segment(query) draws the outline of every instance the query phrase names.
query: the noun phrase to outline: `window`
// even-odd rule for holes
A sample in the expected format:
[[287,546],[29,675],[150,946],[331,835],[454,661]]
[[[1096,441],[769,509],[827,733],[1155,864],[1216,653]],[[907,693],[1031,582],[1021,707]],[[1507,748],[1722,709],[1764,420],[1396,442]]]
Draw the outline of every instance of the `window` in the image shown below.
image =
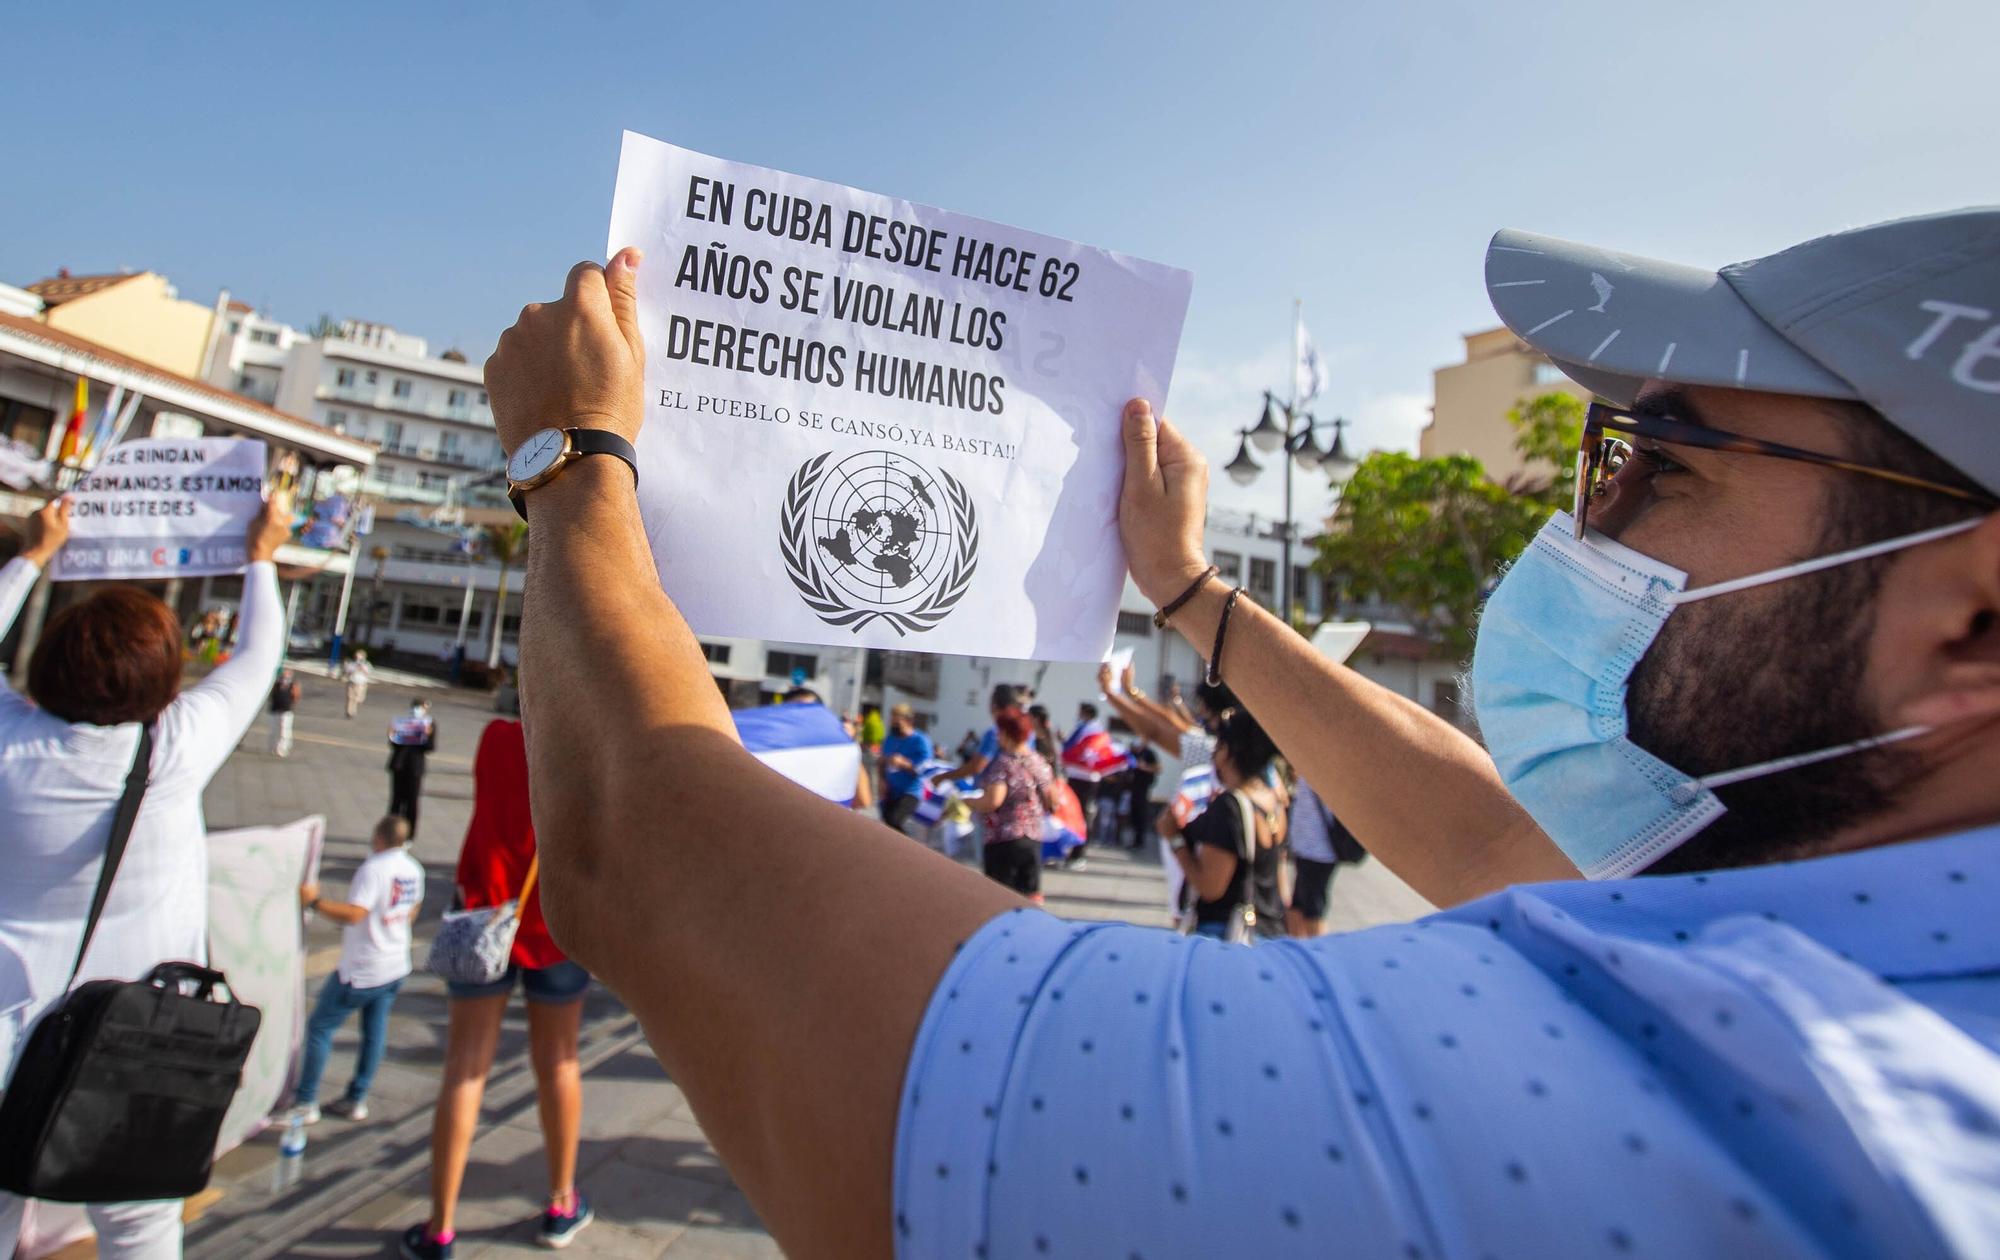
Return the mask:
[[463,453],[460,449],[460,435],[453,431],[447,431],[440,435],[438,457],[441,461],[459,463],[464,462]]
[[409,399],[412,394],[412,384],[408,379],[396,378],[392,386],[392,396],[398,399]]
[[340,410],[329,410],[326,415],[327,425],[339,433],[346,433],[348,429],[348,423],[349,417],[347,412]]
[[355,371],[350,368],[341,368],[336,371],[336,378],[335,383],[337,388],[351,388],[355,383]]
[[1320,607],[1315,586],[1311,579],[1309,570],[1305,565],[1293,566],[1291,586],[1293,604],[1315,611]]
[[364,380],[366,384],[373,385],[378,383],[378,373],[373,370],[367,370],[364,374]]
[[1545,360],[1536,362],[1533,369],[1532,378],[1534,384],[1540,386],[1561,384],[1567,381],[1567,376],[1553,363]]
[[1236,553],[1217,551],[1212,555],[1212,562],[1217,566],[1220,578],[1234,585],[1240,580],[1242,569],[1242,556]]
[[275,330],[261,329],[251,330],[248,338],[254,343],[270,345],[278,344],[278,335]]
[[239,375],[237,390],[242,393],[249,394],[254,392],[256,382],[251,375],[244,373]]
[[16,441],[36,452],[46,449],[54,419],[54,411],[15,400],[0,398],[0,439]]
[[241,328],[241,320],[232,320],[228,322],[227,329],[230,335],[234,335],[240,332]]
[[729,664],[733,648],[729,645],[712,644],[705,642],[701,643],[705,658],[709,663],[721,665]]
[[817,655],[811,654],[772,650],[767,652],[765,672],[767,676],[789,678],[795,673],[802,673],[804,677],[811,678],[819,673]]
[[1251,591],[1261,593],[1266,597],[1266,603],[1275,592],[1276,586],[1277,563],[1269,558],[1253,557],[1250,562],[1250,577],[1248,585]]
[[453,389],[448,392],[447,404],[449,408],[455,411],[464,409],[466,401],[466,391],[459,389]]
[[390,451],[399,451],[401,446],[403,430],[401,421],[389,420],[384,422],[383,435],[383,448]]
[[1151,615],[1144,612],[1121,611],[1117,615],[1117,633],[1142,637],[1150,636],[1153,630]]
[[477,395],[477,405],[483,407],[488,406],[488,394],[484,391],[480,391]]

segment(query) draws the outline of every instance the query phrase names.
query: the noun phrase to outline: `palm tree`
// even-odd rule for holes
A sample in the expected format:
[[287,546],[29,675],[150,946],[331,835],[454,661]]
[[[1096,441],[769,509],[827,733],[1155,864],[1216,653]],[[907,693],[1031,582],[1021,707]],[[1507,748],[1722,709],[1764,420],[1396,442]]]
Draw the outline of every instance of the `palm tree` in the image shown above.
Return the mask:
[[502,633],[508,589],[507,582],[510,568],[521,558],[525,550],[528,527],[527,522],[518,520],[501,524],[484,526],[482,530],[482,542],[487,554],[499,562],[500,569],[494,617],[486,664],[490,671],[500,665]]

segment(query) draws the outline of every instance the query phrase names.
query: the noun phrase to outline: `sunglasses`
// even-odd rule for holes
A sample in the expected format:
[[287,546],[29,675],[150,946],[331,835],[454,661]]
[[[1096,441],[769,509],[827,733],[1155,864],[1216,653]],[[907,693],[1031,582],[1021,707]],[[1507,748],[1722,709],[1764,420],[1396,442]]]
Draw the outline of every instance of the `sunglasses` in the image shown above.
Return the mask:
[[1769,457],[1825,466],[1991,507],[2000,503],[1992,496],[1885,468],[1862,464],[1798,448],[1661,417],[1641,415],[1598,402],[1588,407],[1579,447],[1573,514],[1575,538],[1583,539],[1590,503],[1602,496],[1636,450],[1632,438],[1647,438],[1666,444]]

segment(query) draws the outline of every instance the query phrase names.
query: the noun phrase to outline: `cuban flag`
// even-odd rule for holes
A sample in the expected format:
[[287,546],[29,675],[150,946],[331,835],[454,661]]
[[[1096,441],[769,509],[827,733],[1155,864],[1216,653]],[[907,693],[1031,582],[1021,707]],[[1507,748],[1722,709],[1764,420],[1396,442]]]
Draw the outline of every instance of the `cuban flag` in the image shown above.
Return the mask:
[[1045,814],[1041,853],[1043,862],[1055,861],[1067,857],[1070,852],[1085,843],[1083,836],[1085,821],[1080,800],[1067,783],[1057,780],[1051,791],[1059,806],[1054,812]]
[[1095,783],[1127,769],[1132,764],[1129,754],[1114,743],[1103,723],[1095,718],[1079,726],[1065,742],[1060,756],[1067,777]]
[[933,758],[916,767],[919,778],[918,804],[912,815],[913,820],[929,828],[941,821],[947,806],[965,792],[965,780],[949,781],[934,787],[930,781],[935,774],[955,768],[956,763]]
[[861,751],[858,744],[848,736],[839,719],[822,704],[781,704],[731,711],[742,743],[757,759],[787,778],[831,801],[852,805],[859,776]]
[[1177,823],[1183,826],[1203,812],[1212,800],[1218,787],[1212,763],[1186,769],[1183,773],[1178,791],[1169,806]]

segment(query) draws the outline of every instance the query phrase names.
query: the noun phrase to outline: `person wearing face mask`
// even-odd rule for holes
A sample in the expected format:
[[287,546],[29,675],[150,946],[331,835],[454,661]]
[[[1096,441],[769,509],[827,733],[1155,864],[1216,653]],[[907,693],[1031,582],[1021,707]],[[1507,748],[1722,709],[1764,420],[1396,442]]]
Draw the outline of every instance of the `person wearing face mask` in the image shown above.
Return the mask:
[[[1474,652],[1474,707],[1491,752],[1427,711],[1329,662],[1286,625],[1216,579],[1201,550],[1207,467],[1188,441],[1136,400],[1125,409],[1120,527],[1133,578],[1343,822],[1442,911],[1414,924],[1241,948],[1129,925],[1068,923],[1023,905],[1016,895],[781,781],[736,745],[698,643],[657,588],[629,467],[594,459],[528,491],[539,534],[521,642],[545,688],[531,760],[551,925],[573,954],[616,988],[781,1246],[804,1250],[829,1237],[865,1254],[1958,1256],[1993,1254],[2000,1207],[2000,688],[2000,208],[1856,228],[1717,273],[1506,231],[1488,251],[1489,292],[1510,328],[1602,397],[1584,429],[1578,503],[1541,533],[1490,598]],[[528,307],[486,366],[498,434],[510,449],[559,417],[636,437],[646,414],[633,252],[578,266],[562,300]],[[740,914],[729,893],[752,876],[803,896],[781,922]],[[855,920],[859,899],[909,909]],[[772,858],[768,834],[812,836]]]

